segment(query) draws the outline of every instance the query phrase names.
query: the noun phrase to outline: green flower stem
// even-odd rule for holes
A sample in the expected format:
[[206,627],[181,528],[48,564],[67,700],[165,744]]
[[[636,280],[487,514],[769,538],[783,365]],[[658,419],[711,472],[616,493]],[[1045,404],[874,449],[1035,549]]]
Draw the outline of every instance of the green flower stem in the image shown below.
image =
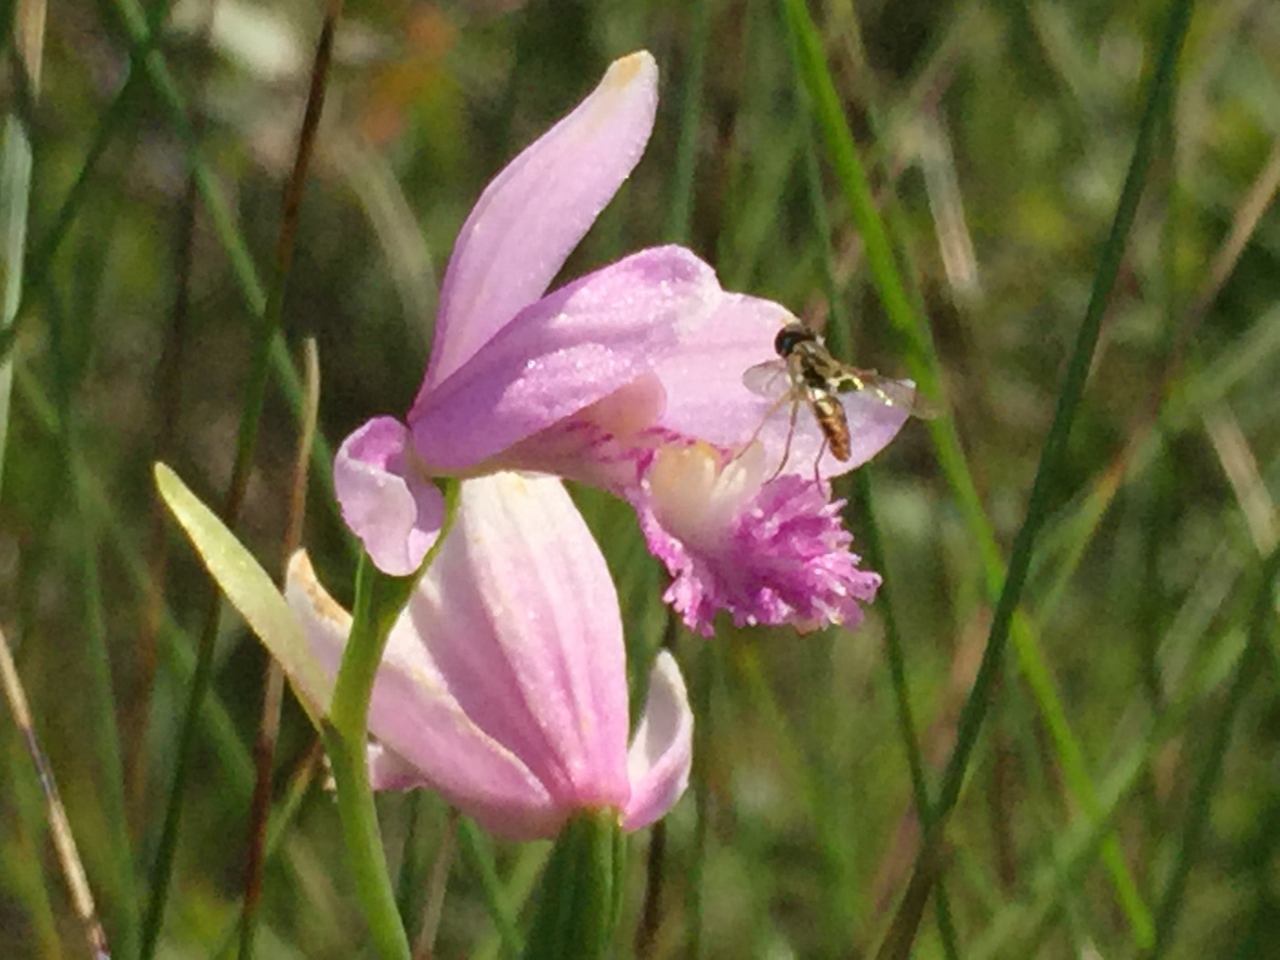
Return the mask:
[[395,578],[378,572],[366,556],[362,557],[357,574],[352,627],[334,689],[333,698],[322,733],[334,775],[338,806],[354,885],[372,935],[377,954],[385,960],[411,960],[411,948],[401,920],[383,848],[367,765],[368,716],[374,682],[389,634],[421,576],[434,559],[451,528],[456,511],[459,483],[449,480],[446,492],[446,518],[439,536],[417,574]]
[[605,960],[613,955],[611,948],[620,911],[625,853],[625,837],[619,824],[617,810],[607,809],[583,813],[571,820],[558,837],[540,883],[534,919],[524,954],[525,960]]

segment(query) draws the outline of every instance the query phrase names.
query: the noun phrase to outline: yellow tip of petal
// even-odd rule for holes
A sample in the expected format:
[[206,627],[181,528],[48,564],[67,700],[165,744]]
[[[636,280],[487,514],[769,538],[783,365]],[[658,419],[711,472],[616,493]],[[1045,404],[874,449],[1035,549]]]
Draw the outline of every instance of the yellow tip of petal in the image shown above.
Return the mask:
[[621,88],[629,85],[640,77],[642,73],[656,72],[657,67],[653,57],[648,51],[642,50],[621,58],[612,63],[601,83],[601,87],[605,89],[612,89]]

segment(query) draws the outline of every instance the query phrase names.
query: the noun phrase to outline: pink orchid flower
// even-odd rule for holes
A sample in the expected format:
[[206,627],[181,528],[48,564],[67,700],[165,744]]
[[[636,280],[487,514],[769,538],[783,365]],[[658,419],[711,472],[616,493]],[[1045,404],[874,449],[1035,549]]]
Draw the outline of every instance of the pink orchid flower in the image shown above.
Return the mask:
[[861,569],[823,481],[873,457],[903,426],[905,410],[846,394],[852,455],[843,463],[824,450],[823,434],[806,409],[792,422],[790,405],[751,393],[741,382],[745,369],[774,357],[775,335],[795,317],[777,303],[721,290],[712,268],[684,248],[669,245],[639,252],[545,294],[567,257],[637,163],[652,129],[657,97],[657,67],[643,51],[613,63],[597,90],[494,178],[462,227],[444,281],[430,365],[406,423],[385,416],[368,422],[343,443],[335,464],[335,483],[345,519],[381,570],[403,575],[417,568],[440,529],[444,503],[430,476],[476,477],[502,468],[546,472],[606,488],[634,505],[650,547],[674,575],[667,597],[690,627],[710,636],[716,611],[728,610],[737,624],[856,625],[879,584],[879,576]]
[[[690,771],[693,720],[680,672],[670,653],[661,652],[651,673],[646,708],[628,748],[629,717],[625,650],[617,595],[601,552],[559,480],[503,473],[463,482],[455,524],[391,632],[372,695],[368,729],[377,742],[369,757],[374,789],[432,788],[495,834],[515,841],[555,836],[570,816],[585,810],[614,809],[625,830],[637,830],[664,816],[684,792]],[[350,617],[318,584],[306,555],[300,552],[291,562],[285,594],[325,672],[336,675],[350,627]]]

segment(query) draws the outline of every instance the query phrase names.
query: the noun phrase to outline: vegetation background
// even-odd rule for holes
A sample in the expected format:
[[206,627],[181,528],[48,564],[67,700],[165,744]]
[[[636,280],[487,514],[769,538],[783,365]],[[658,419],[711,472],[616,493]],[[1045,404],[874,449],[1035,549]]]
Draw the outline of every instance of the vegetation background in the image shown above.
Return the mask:
[[[636,664],[667,637],[691,680],[699,721],[694,788],[658,832],[632,838],[631,887],[617,954],[662,957],[1198,957],[1274,956],[1280,937],[1280,661],[1273,587],[1280,461],[1280,220],[1269,208],[1280,180],[1280,6],[1260,0],[1097,2],[809,2],[786,1],[358,2],[344,8],[305,202],[239,532],[268,569],[279,569],[298,426],[296,382],[282,376],[314,336],[322,370],[320,433],[332,445],[369,416],[407,410],[424,367],[438,280],[460,222],[491,175],[592,88],[612,58],[647,47],[664,71],[657,129],[641,167],[566,267],[569,277],[647,244],[682,241],[715,264],[726,287],[774,298],[821,323],[844,358],[918,381],[945,415],[912,425],[847,488],[851,529],[887,585],[862,629],[815,634],[724,628],[713,644],[668,629],[659,571],[626,508],[589,491],[576,491],[617,575]],[[157,509],[150,464],[163,458],[211,503],[227,490],[258,346],[275,336],[265,300],[322,8],[294,0],[0,4],[5,121],[0,198],[7,390],[0,390],[0,617],[117,957],[141,942],[177,774],[183,798],[159,956],[227,956],[237,951],[265,654],[231,612],[213,637],[209,696],[183,727],[212,590],[198,562]],[[286,702],[256,943],[258,957],[354,957],[368,949],[305,717]],[[430,866],[454,850],[436,943],[438,956],[499,957],[547,847],[492,845],[426,794],[379,799],[387,845],[411,918],[421,918]],[[50,844],[39,782],[15,724],[0,722],[0,957],[83,957],[87,951]],[[354,560],[321,468],[315,469],[303,539],[333,592],[348,601]],[[1190,12],[1172,86],[1155,84],[1160,65]],[[1050,451],[1030,496],[1057,410],[1070,439]],[[993,616],[1009,564],[1027,574]],[[870,221],[886,224],[891,260],[879,259]]]

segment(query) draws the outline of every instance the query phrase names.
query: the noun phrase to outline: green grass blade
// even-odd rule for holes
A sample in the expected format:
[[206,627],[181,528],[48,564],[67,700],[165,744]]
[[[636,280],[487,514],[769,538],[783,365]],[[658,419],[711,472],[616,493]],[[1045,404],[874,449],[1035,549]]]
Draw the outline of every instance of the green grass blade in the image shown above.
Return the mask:
[[[868,264],[890,322],[906,338],[912,353],[912,372],[927,394],[934,393],[940,380],[929,330],[907,291],[874,202],[824,59],[820,39],[802,2],[783,0],[784,13],[799,50],[799,65],[849,206],[866,245]],[[1139,134],[1139,141],[1096,283],[1079,342],[1095,341],[1102,312],[1114,278],[1145,173],[1158,117],[1169,94],[1177,49],[1185,32],[1185,17],[1175,10]],[[1087,808],[1094,804],[1093,791],[1079,747],[1072,735],[1042,655],[1029,630],[1013,618],[1016,602],[1000,615],[1011,621],[1021,664],[1046,716],[1073,792]],[[988,575],[988,589],[994,591],[1001,578],[999,555],[953,425],[946,417],[933,422],[931,429],[940,462],[983,555]],[[1110,844],[1103,850],[1139,945],[1149,942],[1152,930],[1148,913],[1116,845]],[[1069,374],[1046,448],[1055,464],[1066,439],[1093,348],[1083,355],[1077,350],[1077,371]],[[972,697],[963,716],[956,761],[944,783],[941,807],[943,812],[955,803],[960,783],[954,772],[964,770],[986,707]],[[987,696],[1009,634],[1010,623],[1005,622],[995,645],[990,645],[974,692]],[[1011,584],[1020,595],[1022,573],[1012,565],[1001,596],[1008,595]],[[1029,562],[1035,529],[1027,536],[1024,556],[1013,556],[1021,565]],[[1038,498],[1033,484],[1032,505],[1044,499],[1048,487],[1042,479]],[[1031,514],[1027,512],[1037,527],[1042,518]]]
[[1274,586],[1280,567],[1280,549],[1272,551],[1262,564],[1260,580],[1250,619],[1247,644],[1238,664],[1223,708],[1214,728],[1204,755],[1205,761],[1189,802],[1189,814],[1180,839],[1173,869],[1160,902],[1152,956],[1163,956],[1169,948],[1178,922],[1189,875],[1208,823],[1211,802],[1222,774],[1236,716],[1242,702],[1270,659],[1274,661],[1273,644],[1276,639]]
[[[100,799],[106,819],[112,852],[112,885],[106,896],[106,911],[114,920],[111,938],[115,950],[128,957],[134,953],[138,927],[135,893],[135,866],[124,792],[124,767],[99,568],[97,528],[91,521],[81,485],[70,482],[71,511],[77,536],[75,555],[83,611],[84,661],[89,681],[86,697],[95,720],[87,739],[100,766]],[[66,320],[57,310],[50,310],[50,339],[54,365],[54,389],[57,424],[56,437],[65,477],[71,477],[80,458],[77,419],[73,413],[74,386],[71,379]]]
[[[0,330],[9,330],[14,324],[23,288],[23,270],[27,225],[27,211],[31,182],[31,145],[21,121],[16,116],[6,115],[0,122],[0,262]],[[0,490],[2,488],[13,375],[13,357],[7,353],[0,361]]]
[[986,713],[1014,613],[1020,600],[1037,535],[1047,515],[1050,491],[1065,462],[1067,441],[1079,407],[1105,310],[1117,276],[1152,157],[1160,117],[1173,91],[1176,63],[1190,20],[1194,0],[1175,0],[1139,127],[1137,141],[1108,239],[1104,245],[1088,306],[1065,375],[1052,424],[1041,455],[1023,523],[1014,542],[1006,582],[995,611],[983,660],[961,717],[956,744],[943,781],[938,802],[939,812],[945,814],[954,806]]
[[711,21],[711,0],[694,0],[692,12],[693,24],[689,44],[681,108],[679,133],[672,179],[669,189],[671,197],[665,234],[668,242],[688,244],[690,238],[693,203],[693,191],[701,129],[701,109],[705,68]]

